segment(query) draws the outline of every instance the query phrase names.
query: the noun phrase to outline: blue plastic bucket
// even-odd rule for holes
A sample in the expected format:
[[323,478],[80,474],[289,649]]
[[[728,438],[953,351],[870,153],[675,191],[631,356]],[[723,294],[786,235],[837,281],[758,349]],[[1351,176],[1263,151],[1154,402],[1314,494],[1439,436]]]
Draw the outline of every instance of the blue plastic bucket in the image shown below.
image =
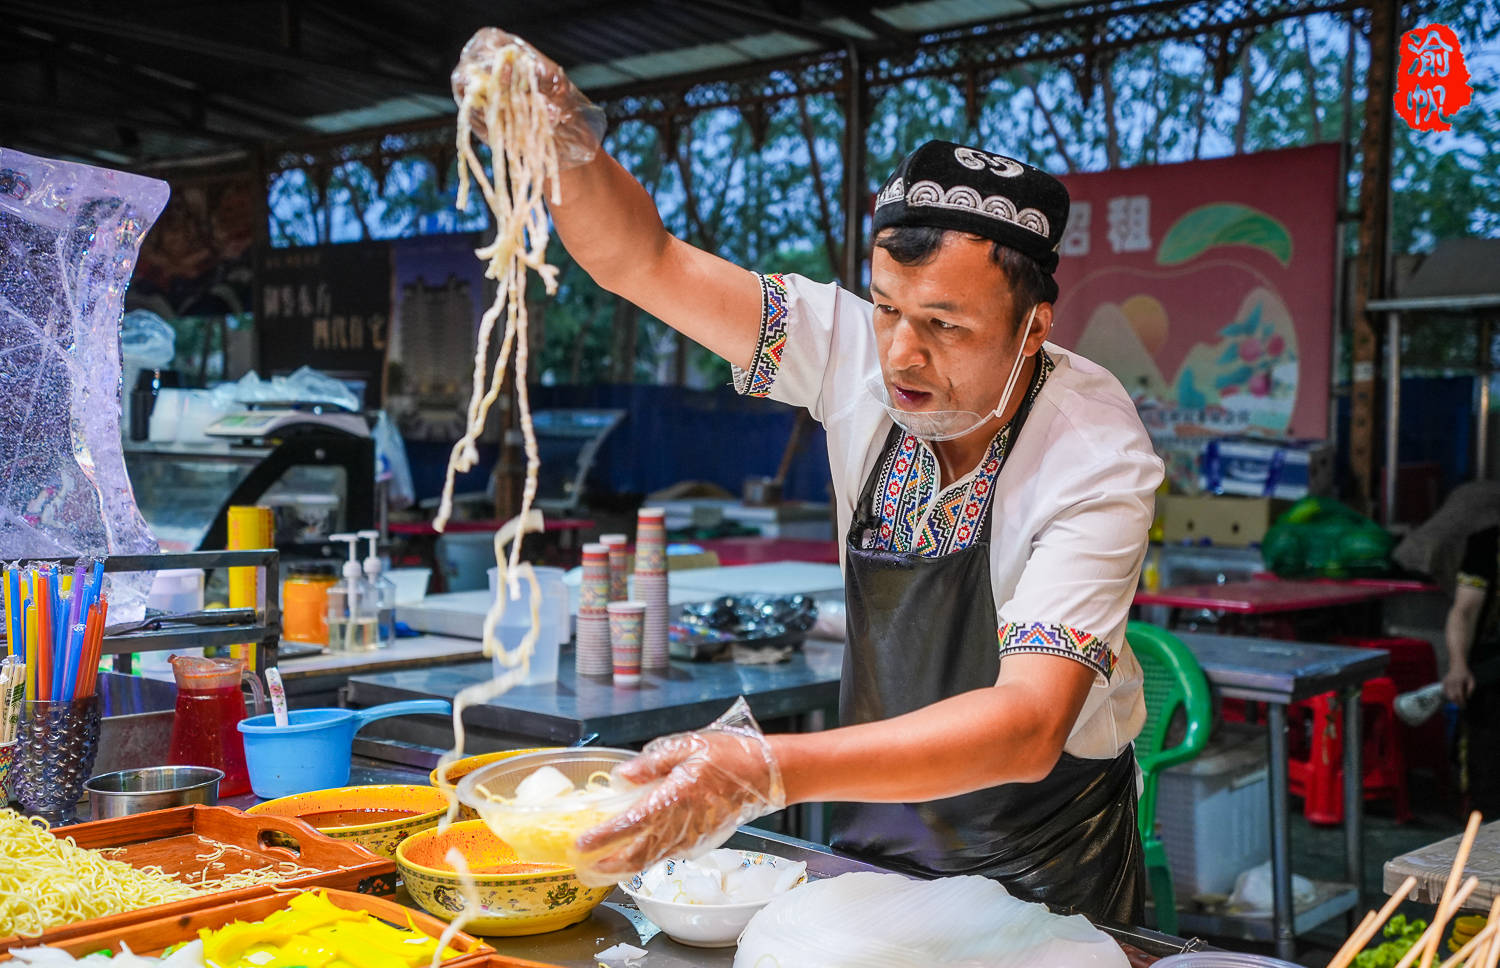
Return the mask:
[[243,737],[247,767],[253,792],[263,799],[273,799],[300,793],[349,785],[353,736],[370,721],[401,715],[426,714],[452,715],[449,701],[432,699],[396,702],[359,710],[325,708],[288,711],[288,726],[276,726],[274,714],[259,715],[242,720],[237,726]]

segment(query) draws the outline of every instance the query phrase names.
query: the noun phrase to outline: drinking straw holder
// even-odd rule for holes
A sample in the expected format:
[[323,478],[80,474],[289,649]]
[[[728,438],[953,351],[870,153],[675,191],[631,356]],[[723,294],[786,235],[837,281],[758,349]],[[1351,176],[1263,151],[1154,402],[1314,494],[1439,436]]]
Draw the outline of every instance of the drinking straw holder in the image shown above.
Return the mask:
[[72,821],[85,782],[91,775],[98,749],[102,707],[96,694],[77,699],[60,701],[27,701],[23,705],[11,779],[14,797],[24,813],[42,818],[53,824]]

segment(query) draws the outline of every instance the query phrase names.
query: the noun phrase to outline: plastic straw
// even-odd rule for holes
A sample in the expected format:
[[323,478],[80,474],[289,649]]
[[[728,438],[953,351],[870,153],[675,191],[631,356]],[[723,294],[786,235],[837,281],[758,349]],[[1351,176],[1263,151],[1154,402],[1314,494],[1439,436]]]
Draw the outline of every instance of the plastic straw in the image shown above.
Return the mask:
[[0,585],[3,589],[8,652],[16,655],[19,645],[14,612],[11,576],[12,569],[5,569],[4,578]]
[[[40,669],[42,650],[33,645],[28,654],[27,699],[32,702],[40,696]],[[28,597],[25,603],[23,613],[27,640],[33,643],[38,642],[38,618],[36,605],[32,599]]]

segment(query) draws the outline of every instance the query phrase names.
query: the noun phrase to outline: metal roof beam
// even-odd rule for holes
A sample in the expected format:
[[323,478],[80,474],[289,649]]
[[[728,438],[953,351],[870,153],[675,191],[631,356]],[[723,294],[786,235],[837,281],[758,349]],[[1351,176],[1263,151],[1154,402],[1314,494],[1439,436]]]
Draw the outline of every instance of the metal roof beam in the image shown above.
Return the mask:
[[301,120],[277,110],[214,91],[187,79],[126,60],[113,53],[76,41],[64,40],[46,31],[21,26],[17,31],[57,47],[60,51],[73,55],[63,61],[63,69],[103,83],[112,90],[136,93],[148,100],[166,98],[176,102],[195,101],[194,112],[205,109],[250,123],[273,135],[286,136],[308,131]]
[[178,53],[191,52],[234,63],[241,63],[292,74],[317,76],[408,87],[414,83],[435,85],[443,91],[447,88],[447,75],[420,76],[388,73],[247,44],[216,40],[200,36],[178,33],[138,23],[76,11],[62,10],[25,0],[0,0],[0,14],[17,19],[103,35],[116,40],[123,39],[168,49]]
[[856,39],[838,30],[746,4],[724,0],[665,0],[665,2],[690,10],[712,10],[722,14],[758,23],[803,36],[834,49],[843,49],[847,44],[855,43]]
[[0,99],[0,117],[19,117],[101,124],[180,135],[247,147],[261,143],[263,139],[251,135],[140,117],[110,110],[105,107]]

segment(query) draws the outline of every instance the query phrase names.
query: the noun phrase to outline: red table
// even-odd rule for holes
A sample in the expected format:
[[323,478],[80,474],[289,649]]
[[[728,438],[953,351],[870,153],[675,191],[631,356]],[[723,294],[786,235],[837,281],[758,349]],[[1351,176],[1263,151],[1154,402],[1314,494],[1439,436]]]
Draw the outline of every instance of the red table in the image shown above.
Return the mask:
[[1134,595],[1136,605],[1164,605],[1176,608],[1195,608],[1252,615],[1317,609],[1349,605],[1378,600],[1396,592],[1388,587],[1376,584],[1314,580],[1250,580],[1246,581],[1176,586],[1152,592],[1141,590]]
[[[1344,581],[1325,579],[1282,580],[1268,575],[1244,581],[1174,586],[1154,591],[1138,590],[1133,598],[1136,606],[1158,605],[1173,608],[1170,625],[1175,625],[1181,609],[1198,609],[1221,613],[1226,619],[1225,625],[1244,632],[1232,617],[1245,615],[1251,622],[1250,634],[1299,639],[1307,629],[1296,629],[1295,613],[1310,614],[1374,603],[1396,594],[1429,590],[1432,586],[1420,582],[1390,579],[1359,579]],[[1378,630],[1379,623],[1377,614],[1353,615],[1353,625],[1340,626],[1334,630],[1347,634]]]
[[726,538],[694,540],[690,543],[717,554],[720,565],[727,566],[779,561],[799,561],[839,564],[838,544],[830,540],[751,537],[731,537]]

